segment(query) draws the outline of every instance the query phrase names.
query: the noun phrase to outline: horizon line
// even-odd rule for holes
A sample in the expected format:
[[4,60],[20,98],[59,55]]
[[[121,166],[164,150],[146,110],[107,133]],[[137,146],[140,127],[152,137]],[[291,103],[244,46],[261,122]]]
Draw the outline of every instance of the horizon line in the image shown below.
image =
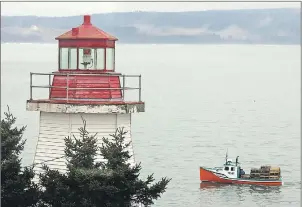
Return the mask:
[[107,14],[124,13],[190,13],[216,11],[229,11],[248,10],[285,10],[300,10],[300,8],[294,7],[276,7],[278,8],[273,7],[271,8],[244,8],[224,9],[206,9],[198,10],[178,11],[146,11],[142,10],[128,11],[122,11],[106,12],[94,13],[88,14],[86,13],[74,15],[61,16],[63,15],[51,16],[31,15],[0,15],[3,17],[38,17],[51,18],[58,17],[56,18],[65,17],[74,17],[86,15],[92,15],[90,16],[97,15]]

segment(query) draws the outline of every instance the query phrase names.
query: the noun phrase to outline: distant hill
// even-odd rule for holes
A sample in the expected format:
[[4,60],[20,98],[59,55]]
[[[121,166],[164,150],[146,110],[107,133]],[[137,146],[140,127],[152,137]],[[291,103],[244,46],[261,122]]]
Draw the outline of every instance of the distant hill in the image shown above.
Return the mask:
[[[249,9],[247,10],[215,10],[192,12],[129,12],[119,13],[97,14],[92,15],[92,23],[98,27],[110,33],[119,38],[119,42],[124,43],[163,43],[167,44],[172,43],[191,44],[196,43],[212,44],[240,43],[269,44],[300,44],[300,9]],[[59,35],[82,23],[82,16],[62,17],[13,16],[1,16],[1,42],[55,42],[54,38]]]

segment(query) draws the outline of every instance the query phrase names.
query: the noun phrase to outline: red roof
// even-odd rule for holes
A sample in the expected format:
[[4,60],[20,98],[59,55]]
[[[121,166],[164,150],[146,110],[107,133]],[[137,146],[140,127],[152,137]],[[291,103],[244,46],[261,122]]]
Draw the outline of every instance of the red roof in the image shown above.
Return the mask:
[[117,38],[92,25],[90,19],[91,19],[89,15],[84,15],[84,20],[83,24],[78,27],[74,28],[71,30],[55,38],[56,40],[77,39],[100,39],[111,40],[115,41],[118,40]]

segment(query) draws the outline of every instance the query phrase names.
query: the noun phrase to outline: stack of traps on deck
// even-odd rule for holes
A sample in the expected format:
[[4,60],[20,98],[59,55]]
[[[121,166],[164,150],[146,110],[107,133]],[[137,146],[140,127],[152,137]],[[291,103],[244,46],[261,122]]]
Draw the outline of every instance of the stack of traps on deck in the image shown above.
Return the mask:
[[281,175],[281,172],[280,167],[264,166],[259,167],[261,168],[252,168],[250,174],[250,178],[263,179],[279,179]]

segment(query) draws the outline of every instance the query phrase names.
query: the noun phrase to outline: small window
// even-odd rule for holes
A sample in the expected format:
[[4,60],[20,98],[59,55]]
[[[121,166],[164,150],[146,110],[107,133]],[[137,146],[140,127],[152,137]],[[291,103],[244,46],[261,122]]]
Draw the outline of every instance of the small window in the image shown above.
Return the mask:
[[109,70],[114,70],[114,57],[115,59],[114,54],[114,48],[106,48],[106,69]]
[[229,171],[229,167],[225,167],[225,171]]
[[60,51],[60,69],[68,69],[68,48],[61,48]]
[[231,171],[235,171],[235,168],[233,167],[231,167]]
[[77,69],[77,49],[75,48],[70,48],[69,51],[69,69]]
[[77,67],[77,49],[75,48],[60,48],[60,69],[76,69]]
[[97,51],[96,54],[96,67],[94,68],[102,70],[105,68],[105,49],[103,48],[99,48],[95,50]]

